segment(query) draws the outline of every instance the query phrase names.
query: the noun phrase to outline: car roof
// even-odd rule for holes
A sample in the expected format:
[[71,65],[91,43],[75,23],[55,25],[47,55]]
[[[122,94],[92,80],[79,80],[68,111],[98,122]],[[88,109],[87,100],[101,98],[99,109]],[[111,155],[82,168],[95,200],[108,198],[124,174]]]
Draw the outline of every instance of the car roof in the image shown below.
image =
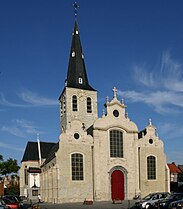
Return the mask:
[[150,193],[149,195],[164,194],[169,194],[169,192],[158,192],[154,193]]

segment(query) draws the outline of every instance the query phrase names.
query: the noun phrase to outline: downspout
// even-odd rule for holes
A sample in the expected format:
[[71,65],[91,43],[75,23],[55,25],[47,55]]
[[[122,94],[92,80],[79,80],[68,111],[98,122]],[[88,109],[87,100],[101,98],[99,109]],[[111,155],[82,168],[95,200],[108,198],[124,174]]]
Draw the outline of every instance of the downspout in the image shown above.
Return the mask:
[[41,151],[39,138],[39,134],[37,134],[37,138],[38,148],[39,162],[40,167],[41,165]]
[[139,189],[141,192],[141,170],[140,157],[140,147],[138,147],[138,157],[139,171]]
[[94,146],[92,144],[91,148],[92,156],[92,182],[93,186],[92,184],[93,188],[93,201],[95,201],[95,196],[94,187],[94,182],[95,184],[94,180],[95,182],[94,175],[94,149],[93,151]]

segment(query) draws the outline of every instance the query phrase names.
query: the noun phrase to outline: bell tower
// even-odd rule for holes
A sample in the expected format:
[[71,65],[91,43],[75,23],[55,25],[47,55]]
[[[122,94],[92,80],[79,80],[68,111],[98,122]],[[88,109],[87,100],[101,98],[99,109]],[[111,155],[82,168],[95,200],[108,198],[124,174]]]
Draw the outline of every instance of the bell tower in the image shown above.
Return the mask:
[[72,120],[80,120],[83,125],[83,129],[86,129],[90,127],[98,117],[97,108],[97,91],[91,87],[89,83],[85,66],[84,55],[82,51],[82,48],[80,39],[80,35],[77,20],[77,10],[78,6],[75,2],[74,6],[75,10],[75,20],[74,27],[72,35],[72,41],[70,53],[68,69],[67,73],[67,77],[65,81],[65,86],[59,98],[60,104],[60,122],[61,132],[65,132]]

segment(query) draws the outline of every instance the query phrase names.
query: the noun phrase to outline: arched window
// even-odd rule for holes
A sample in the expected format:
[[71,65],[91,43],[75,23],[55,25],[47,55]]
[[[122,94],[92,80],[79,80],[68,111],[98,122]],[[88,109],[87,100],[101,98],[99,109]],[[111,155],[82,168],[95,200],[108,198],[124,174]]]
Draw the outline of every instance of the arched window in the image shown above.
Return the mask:
[[87,113],[92,113],[92,102],[90,97],[87,97]]
[[153,156],[148,156],[147,159],[147,176],[148,180],[152,180],[156,179],[156,158]]
[[111,130],[110,133],[110,157],[123,158],[123,133],[121,131],[115,130]]
[[78,96],[74,95],[72,97],[72,110],[74,111],[78,111],[77,102],[77,97]]
[[83,167],[83,155],[79,153],[75,153],[71,155],[71,159],[72,173],[72,180],[77,180],[79,181],[84,180]]

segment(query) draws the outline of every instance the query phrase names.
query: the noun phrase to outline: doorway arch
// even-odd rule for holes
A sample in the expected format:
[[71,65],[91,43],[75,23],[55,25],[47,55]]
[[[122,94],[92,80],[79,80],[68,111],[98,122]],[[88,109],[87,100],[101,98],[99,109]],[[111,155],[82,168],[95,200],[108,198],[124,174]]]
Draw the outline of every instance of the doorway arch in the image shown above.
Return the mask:
[[127,198],[127,170],[120,166],[115,166],[117,167],[113,167],[110,171],[111,187],[111,199],[114,200],[123,200]]

